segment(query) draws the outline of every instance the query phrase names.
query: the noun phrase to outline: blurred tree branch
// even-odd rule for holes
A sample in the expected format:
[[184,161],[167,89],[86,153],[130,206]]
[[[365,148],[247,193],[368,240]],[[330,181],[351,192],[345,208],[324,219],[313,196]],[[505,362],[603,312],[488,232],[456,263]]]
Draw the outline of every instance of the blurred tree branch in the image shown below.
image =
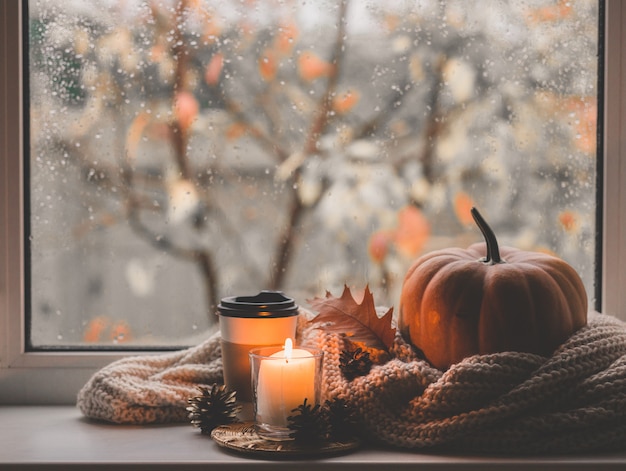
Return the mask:
[[[305,139],[302,151],[303,160],[318,152],[318,143],[329,122],[333,96],[335,95],[343,63],[346,46],[346,28],[348,4],[348,0],[342,0],[339,5],[337,31],[331,56],[332,69],[323,95],[318,103],[317,108]],[[293,191],[287,221],[278,239],[277,244],[274,268],[268,285],[274,289],[280,288],[286,275],[297,238],[296,234],[301,226],[301,220],[306,209],[298,195],[297,191]],[[301,164],[294,169],[290,180],[293,185],[298,185],[301,173]]]

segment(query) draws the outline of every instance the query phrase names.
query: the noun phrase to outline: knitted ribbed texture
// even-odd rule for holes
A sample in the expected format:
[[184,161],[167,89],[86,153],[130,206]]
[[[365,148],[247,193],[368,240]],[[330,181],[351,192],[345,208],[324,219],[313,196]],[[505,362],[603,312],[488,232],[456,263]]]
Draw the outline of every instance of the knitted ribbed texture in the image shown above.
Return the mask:
[[142,424],[187,421],[187,399],[199,394],[198,386],[207,386],[217,383],[223,383],[222,361],[219,334],[215,334],[199,345],[185,350],[163,354],[130,357],[114,362],[95,373],[78,393],[77,405],[84,415],[91,418],[122,424]]
[[499,453],[569,453],[626,449],[626,324],[608,316],[590,313],[589,324],[577,332],[549,358],[524,353],[510,352],[470,357],[441,372],[418,358],[401,336],[396,336],[391,360],[383,365],[373,367],[369,374],[349,382],[341,375],[338,363],[343,341],[340,336],[312,329],[305,333],[306,341],[325,350],[324,385],[326,398],[342,397],[355,406],[363,423],[363,428],[372,439],[403,448]]
[[[411,347],[400,335],[396,336],[390,360],[383,365],[374,366],[367,375],[348,381],[340,374],[339,359],[343,345],[342,336],[310,327],[298,329],[304,343],[325,350],[323,386],[326,399],[341,397],[357,408],[363,431],[372,440],[404,448],[499,453],[571,453],[607,450],[622,450],[626,448],[626,324],[611,317],[592,313],[587,326],[577,332],[549,358],[528,354],[512,352],[470,357],[442,372],[419,359]],[[115,362],[96,373],[78,394],[78,406],[86,416],[118,423],[140,424],[186,420],[187,398],[197,394],[197,387],[222,381],[219,335],[215,335],[200,345],[184,351],[160,355],[129,358]]]

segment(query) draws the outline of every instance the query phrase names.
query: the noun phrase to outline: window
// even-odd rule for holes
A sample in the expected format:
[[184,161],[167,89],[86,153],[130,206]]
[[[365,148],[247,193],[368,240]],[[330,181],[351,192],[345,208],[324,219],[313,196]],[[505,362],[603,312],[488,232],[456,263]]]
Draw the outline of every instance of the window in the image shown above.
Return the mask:
[[[402,169],[402,173],[389,176],[387,167],[371,167],[371,161],[381,154],[389,159],[402,157],[402,152],[397,150],[403,145],[409,146],[403,152],[415,152],[411,145],[417,146],[421,141],[411,142],[413,124],[419,123],[419,130],[429,128],[425,125],[431,123],[433,133],[442,132],[441,128],[446,127],[446,121],[460,115],[463,119],[448,127],[445,136],[448,140],[441,138],[437,141],[439,147],[435,149],[440,160],[447,156],[454,162],[461,153],[453,147],[459,145],[453,138],[460,138],[453,135],[452,129],[463,128],[462,123],[471,128],[470,134],[478,132],[470,126],[483,126],[489,131],[486,135],[508,132],[500,128],[494,120],[481,123],[479,112],[473,113],[474,108],[469,104],[476,105],[476,102],[488,109],[493,103],[498,103],[505,119],[515,120],[513,110],[519,113],[521,108],[514,106],[508,110],[506,100],[502,100],[502,92],[488,87],[492,63],[487,54],[481,63],[483,77],[473,76],[473,72],[465,66],[465,56],[482,52],[484,55],[490,48],[484,49],[489,44],[489,38],[473,35],[471,26],[461,46],[453,44],[452,28],[443,27],[441,21],[433,25],[431,30],[396,25],[395,35],[383,36],[380,43],[374,41],[340,45],[340,49],[356,53],[360,60],[350,64],[361,73],[370,73],[367,76],[373,87],[379,85],[381,89],[366,89],[370,83],[342,82],[339,78],[333,96],[335,102],[329,101],[330,111],[338,115],[355,107],[367,105],[366,109],[374,111],[387,105],[395,107],[397,96],[408,95],[416,88],[411,75],[422,77],[421,80],[436,79],[436,72],[440,72],[438,93],[431,94],[435,102],[425,102],[427,107],[416,113],[414,109],[400,110],[393,120],[386,122],[388,115],[378,115],[375,112],[366,116],[372,119],[382,119],[385,122],[377,126],[374,131],[370,130],[363,135],[369,138],[350,141],[353,161],[357,163],[344,171],[326,173],[324,179],[318,178],[314,173],[323,171],[327,160],[333,159],[337,143],[329,138],[342,139],[342,133],[348,133],[343,139],[353,139],[354,129],[367,125],[368,121],[354,118],[354,121],[337,119],[333,126],[332,136],[329,134],[328,139],[318,142],[314,153],[303,156],[309,158],[310,165],[301,167],[303,155],[290,148],[279,165],[268,163],[265,159],[278,151],[276,146],[270,146],[269,150],[262,147],[268,142],[257,139],[259,135],[268,129],[272,122],[271,116],[266,116],[267,121],[261,121],[263,126],[257,129],[254,120],[249,121],[250,117],[243,107],[249,100],[262,103],[263,95],[270,86],[268,84],[276,78],[275,87],[288,86],[290,76],[303,71],[297,68],[307,67],[309,63],[311,76],[297,76],[296,84],[306,84],[304,89],[292,88],[290,94],[281,95],[287,107],[295,107],[294,115],[286,121],[295,128],[283,128],[282,133],[299,135],[301,126],[306,129],[299,121],[307,112],[301,110],[307,106],[314,110],[325,89],[319,84],[327,83],[333,67],[323,57],[328,57],[328,49],[317,48],[305,41],[297,43],[298,51],[290,51],[294,53],[292,62],[288,60],[274,64],[269,50],[259,47],[244,50],[241,56],[234,53],[237,47],[243,48],[243,41],[254,31],[254,25],[246,25],[251,30],[245,29],[241,26],[221,39],[225,45],[221,51],[206,55],[200,69],[205,75],[201,76],[198,71],[194,79],[205,83],[202,86],[205,94],[201,95],[204,102],[195,104],[192,99],[187,102],[194,111],[198,105],[198,117],[192,126],[197,126],[198,119],[208,120],[207,128],[223,126],[222,133],[232,133],[231,152],[235,148],[234,160],[238,166],[231,168],[225,166],[210,168],[213,173],[206,173],[207,167],[202,169],[205,173],[186,173],[185,167],[178,166],[172,177],[174,184],[186,175],[190,178],[218,178],[236,184],[240,178],[246,183],[246,172],[250,171],[244,158],[249,155],[252,148],[259,155],[259,162],[255,161],[261,179],[267,169],[274,176],[286,175],[286,181],[291,183],[279,185],[280,192],[273,185],[268,191],[274,199],[274,204],[280,204],[288,197],[299,196],[297,205],[303,205],[305,201],[312,201],[316,207],[321,206],[326,191],[342,198],[329,199],[326,215],[332,213],[330,210],[334,210],[335,220],[322,216],[319,212],[306,223],[307,234],[316,234],[318,226],[328,225],[335,237],[345,237],[346,218],[357,218],[352,225],[363,228],[356,240],[375,242],[381,239],[383,248],[389,248],[389,251],[413,250],[412,257],[418,253],[414,251],[425,250],[432,247],[422,245],[415,249],[414,245],[408,244],[410,247],[388,245],[384,237],[398,228],[398,220],[389,215],[395,215],[396,218],[404,208],[419,208],[419,212],[408,210],[409,221],[413,232],[409,231],[413,235],[420,235],[415,221],[420,219],[409,219],[415,215],[426,215],[429,225],[434,221],[441,225],[447,221],[447,225],[429,228],[436,236],[454,234],[455,240],[445,239],[443,245],[466,245],[464,237],[471,232],[463,227],[462,220],[453,211],[455,200],[459,206],[472,199],[479,207],[487,207],[490,214],[496,215],[494,224],[502,233],[508,232],[505,215],[498,211],[498,204],[494,203],[494,194],[504,193],[511,184],[515,187],[514,181],[497,184],[479,173],[485,165],[493,165],[499,161],[496,159],[477,159],[483,167],[476,165],[457,168],[453,173],[455,179],[443,190],[433,187],[434,182],[428,180],[428,172],[438,172],[439,169],[424,166],[411,167],[408,165]],[[48,401],[72,401],[72,395],[96,367],[109,362],[123,353],[115,351],[82,351],[76,352],[67,351],[67,347],[84,346],[84,334],[91,319],[97,319],[97,315],[78,321],[81,330],[76,338],[71,339],[72,327],[61,330],[36,318],[33,311],[28,323],[25,321],[25,305],[34,300],[30,310],[39,309],[41,315],[54,319],[55,316],[66,316],[66,308],[57,308],[54,303],[45,302],[46,294],[50,299],[60,295],[60,288],[70,283],[59,283],[55,288],[54,271],[47,272],[44,251],[40,251],[38,244],[44,226],[51,227],[45,238],[61,237],[70,225],[52,218],[55,202],[65,200],[64,178],[70,179],[73,166],[87,186],[92,186],[103,192],[108,189],[103,185],[108,177],[100,165],[107,156],[122,155],[128,157],[129,136],[133,136],[128,130],[135,126],[141,130],[130,143],[137,146],[151,146],[150,140],[144,139],[148,132],[141,120],[136,118],[143,116],[146,122],[149,114],[182,113],[185,101],[190,97],[182,93],[185,90],[182,84],[179,88],[166,89],[165,92],[169,93],[168,108],[154,106],[145,100],[142,102],[141,95],[117,94],[118,99],[133,101],[137,108],[127,115],[126,127],[121,131],[126,151],[116,154],[106,151],[104,144],[98,144],[106,133],[115,133],[117,125],[101,125],[89,130],[84,139],[72,138],[60,145],[59,140],[53,146],[46,146],[44,141],[52,136],[50,133],[43,133],[42,148],[51,147],[62,153],[67,153],[67,158],[56,159],[55,166],[68,165],[67,174],[58,167],[51,170],[60,180],[53,192],[40,191],[43,187],[39,182],[47,179],[44,171],[51,161],[45,161],[39,168],[32,160],[28,164],[22,158],[29,154],[24,152],[25,141],[23,138],[28,129],[21,126],[21,119],[8,119],[23,113],[20,88],[21,52],[18,45],[20,44],[20,25],[23,23],[18,19],[22,11],[20,5],[3,3],[2,20],[3,26],[2,77],[3,117],[3,173],[2,174],[4,192],[2,198],[2,219],[6,236],[1,258],[3,267],[0,291],[2,293],[2,311],[3,332],[7,333],[0,343],[1,350],[0,400],[27,400],[32,393],[33,400],[37,400],[34,388],[27,390],[26,398],[24,398],[25,385],[39,380],[47,381],[61,373],[67,381],[54,391]],[[578,235],[571,240],[573,258],[580,255],[579,261],[582,264],[577,267],[584,272],[590,292],[593,299],[595,289],[593,288],[594,266],[591,262],[595,250],[602,250],[602,295],[598,300],[602,302],[602,309],[615,315],[626,316],[621,298],[620,288],[623,275],[622,262],[624,259],[624,209],[620,207],[620,183],[626,181],[625,171],[620,169],[621,147],[620,133],[623,132],[620,125],[624,111],[621,103],[620,61],[623,53],[621,50],[621,24],[619,15],[623,15],[619,2],[606,2],[606,9],[610,11],[605,30],[608,46],[605,53],[608,60],[605,75],[606,96],[619,97],[605,102],[604,159],[604,185],[600,185],[604,193],[602,238],[596,248],[594,235],[595,220],[586,226],[588,235],[585,244],[591,244],[586,252]],[[355,258],[354,253],[367,253],[372,246],[361,242],[360,245],[337,243],[337,253],[330,253],[328,257],[332,261],[338,259],[345,270],[337,272],[329,269],[323,259],[320,264],[310,240],[304,247],[300,247],[301,263],[304,270],[316,273],[311,281],[313,294],[325,289],[335,290],[345,280],[348,273],[357,273],[361,277],[352,279],[351,283],[357,284],[369,281],[374,293],[382,293],[393,304],[393,286],[398,287],[398,280],[394,284],[393,271],[389,275],[386,271],[392,265],[397,273],[403,274],[404,265],[408,261],[402,259],[402,253],[386,253],[387,259]],[[89,67],[87,52],[78,57],[75,49],[70,50],[72,61],[66,57],[62,61],[65,74],[63,80],[53,80],[37,89],[38,84],[31,83],[30,96],[36,96],[35,109],[49,114],[61,112],[64,121],[71,114],[77,116],[76,112],[82,106],[84,107],[90,91],[77,77],[82,79],[89,73],[98,73]],[[133,189],[150,203],[143,217],[149,218],[146,226],[139,229],[155,231],[151,236],[169,237],[174,229],[172,222],[179,217],[190,217],[184,223],[202,225],[211,220],[196,211],[196,200],[191,200],[189,191],[183,191],[182,207],[189,211],[169,213],[169,226],[158,226],[159,221],[155,216],[167,213],[167,204],[171,203],[171,196],[159,194],[159,191],[167,189],[166,183],[171,183],[165,168],[145,169],[140,176],[135,168],[133,175],[140,182]],[[578,162],[593,162],[593,159],[584,161],[583,153],[590,151],[579,148],[585,145],[584,138],[593,138],[593,132],[586,129],[585,134],[576,139],[576,129],[585,129],[585,119],[593,119],[593,113],[583,115],[590,112],[596,104],[585,100],[570,104],[571,106],[580,106],[569,110],[574,121],[561,128],[556,122],[537,130],[541,136],[540,142],[566,142],[565,134],[574,133],[574,140],[566,140],[574,148],[578,146],[578,153],[570,154]],[[113,202],[98,200],[98,202],[82,195],[80,198],[73,197],[85,214],[77,219],[85,225],[75,224],[72,227],[92,232],[115,225],[115,209],[125,206],[113,197]],[[268,220],[272,223],[289,213],[284,209],[275,210],[271,204],[266,209],[250,204],[259,214],[253,220],[259,229],[246,237],[251,237],[241,245],[223,251],[226,258],[219,263],[223,269],[235,257],[241,257],[241,248],[254,247],[260,240],[260,248],[274,245],[269,243],[269,235],[273,232],[263,226]],[[256,94],[246,100],[227,101],[227,95],[219,95],[215,97],[209,93],[211,82],[224,79],[223,74],[232,74],[235,78],[242,78],[243,81],[255,74]],[[130,249],[124,255],[125,268],[121,273],[126,276],[127,283],[137,294],[149,289],[149,266],[138,262],[132,263],[135,249]],[[280,264],[281,257],[275,257],[273,262],[265,260],[263,263],[238,264],[238,267],[271,267],[275,265],[281,268],[271,276],[263,277],[268,274],[261,269],[258,278],[268,280],[267,284],[275,283],[290,293],[302,288],[303,281],[290,285],[279,282],[284,269],[287,272],[287,266]],[[442,35],[451,44],[445,55],[429,57],[426,61],[418,55],[411,55],[415,44],[425,44],[433,40],[432,35]],[[539,75],[533,76],[541,84],[541,58],[520,46],[525,40],[516,45],[522,48],[510,46],[510,52],[515,51],[515,56],[509,56],[514,63],[518,63],[523,69],[537,66],[534,72]],[[384,186],[372,186],[368,194],[366,187],[360,195],[364,201],[355,201],[353,192],[341,192],[348,184],[354,185],[354,176],[367,172],[378,176],[383,175],[377,182]],[[565,65],[555,70],[568,77],[558,76],[567,86],[583,83],[583,92],[591,83],[594,88],[596,84],[595,72],[590,78]],[[122,74],[115,79],[121,83],[120,90],[124,92],[124,87],[132,85],[133,71],[141,61],[147,61],[147,57],[135,58],[135,64],[113,63],[123,71],[119,72],[115,67],[111,72],[113,81],[117,73]],[[53,48],[37,50],[31,46],[30,54],[40,54],[42,61],[40,66],[55,60],[67,53],[67,45],[60,38]],[[493,157],[499,151],[512,150],[497,147],[502,144],[479,137],[469,141],[471,152],[485,152]],[[582,200],[581,187],[563,189],[563,194],[571,195],[572,200],[576,199],[580,213],[594,215],[596,200]],[[390,83],[379,81],[375,78],[379,72],[382,76],[401,69],[398,64],[406,66],[403,70],[408,70],[410,81],[401,85],[393,81],[385,94],[381,90]],[[95,282],[92,285],[89,277],[71,273],[63,277],[64,282],[72,280],[72,276],[75,276],[72,288],[82,286],[80,289],[86,292],[97,292],[105,285]],[[81,159],[81,153],[85,146],[104,151],[102,155],[82,163],[88,164],[84,167],[76,166],[69,159]],[[377,219],[363,211],[355,211],[354,208],[375,207],[377,201],[366,198],[380,197],[382,188],[389,193],[384,193],[384,204]],[[31,173],[31,181],[36,185],[31,188],[29,200],[22,197],[21,176],[25,165]],[[96,265],[108,259],[109,250],[102,238],[98,240],[101,251],[100,259],[89,260],[93,255],[86,255],[85,260],[78,260],[79,263]],[[102,41],[106,39],[107,26],[105,24],[94,25],[87,20],[75,21],[72,24],[76,30],[86,32],[89,27],[104,32]],[[368,63],[368,54],[381,50],[386,51],[386,48],[397,48],[389,63],[384,63],[377,58]],[[535,210],[543,203],[537,193],[527,192],[523,185],[516,187],[520,199],[538,197],[529,209]],[[173,122],[184,123],[184,117],[178,116],[175,120],[165,119],[161,125],[150,130],[152,136],[160,132],[167,134],[169,125]],[[409,178],[430,190],[426,198],[419,184],[411,185],[411,191],[400,191],[395,194],[393,188],[407,184],[402,178]],[[191,332],[183,332],[172,341],[170,338],[160,344],[175,344],[192,338],[194,321],[187,323]],[[563,215],[560,219],[558,211],[552,221],[558,221],[564,228],[574,228],[568,225],[576,222],[574,213]],[[445,11],[446,22],[463,21],[462,7]],[[22,234],[31,229],[32,245],[25,245],[31,248],[31,260],[23,258],[24,242]],[[268,47],[276,45],[280,35],[271,33],[276,29],[266,29],[263,33],[266,39],[263,45]],[[464,85],[469,80],[474,82],[475,88],[480,90],[480,100],[474,100],[472,103],[463,103],[468,93],[474,98],[477,90],[469,90]],[[145,41],[154,46],[153,39],[146,36],[149,33],[139,30],[134,32],[129,41]],[[555,240],[553,228],[543,232],[539,224],[531,232],[535,235],[542,234],[543,240]],[[151,326],[143,330],[143,333],[135,338],[139,340],[129,345],[139,347],[146,342],[147,335],[155,329]],[[49,107],[44,96],[47,93],[55,95],[61,103],[61,108]],[[285,26],[279,31],[291,31],[286,37],[285,48],[297,47],[292,42],[296,34]],[[573,35],[572,31],[563,30],[559,42],[576,41],[579,35]],[[556,12],[540,9],[536,2],[530,2],[531,9],[536,15],[549,15]],[[522,239],[517,226],[510,231],[510,240],[517,245]],[[402,10],[387,16],[391,24],[411,15],[404,15]],[[215,195],[210,201],[219,201],[222,206],[233,200],[230,195]],[[57,126],[59,121],[41,121],[37,122],[44,127],[56,126],[69,133],[69,126]],[[233,270],[225,286],[231,286],[244,276]],[[351,203],[361,203],[354,206],[344,215],[340,203],[352,198]],[[118,55],[118,61],[125,57],[125,50],[139,54],[138,48],[116,45],[124,53]],[[51,72],[40,69],[35,79],[44,81],[53,76]],[[97,107],[91,102],[89,106],[94,106],[91,114],[101,118],[108,110]],[[24,262],[29,262],[33,285],[25,285],[25,273],[28,273]],[[35,219],[25,220],[22,214],[23,207],[29,207]],[[248,89],[236,89],[240,85],[233,79],[231,83],[234,88],[228,92],[243,94]],[[198,139],[186,147],[188,152],[204,145]],[[257,185],[245,185],[236,188],[239,193],[247,187],[248,191],[259,191]],[[164,263],[158,257],[172,256],[161,249],[161,254],[155,256],[154,264]],[[474,191],[477,185],[486,185],[490,189],[481,196],[479,191]],[[202,281],[189,281],[191,277],[185,279],[187,284],[196,284],[196,291],[201,291]],[[264,288],[252,283],[237,288],[238,290]],[[123,166],[118,168],[115,178],[119,178],[130,169]],[[230,180],[217,174],[217,170],[238,176]],[[509,215],[510,222],[523,218],[519,211]],[[381,150],[381,143],[393,142],[394,148]],[[516,167],[521,168],[522,164],[535,165],[520,157]],[[315,242],[328,249],[330,244],[324,238]],[[30,142],[32,143],[39,129],[30,129]],[[87,125],[76,117],[72,124],[78,127]],[[596,8],[595,2],[581,2],[586,8]],[[582,181],[595,186],[595,178],[586,177]],[[586,164],[585,172],[595,172],[595,165]],[[170,155],[165,155],[176,163],[176,146]],[[159,149],[142,149],[143,154],[156,153]],[[115,306],[127,309],[127,298]],[[116,338],[120,344],[126,339],[126,331],[121,330],[124,335]],[[205,330],[209,325],[199,325],[201,317],[196,323],[199,330]],[[442,11],[429,12],[441,20]],[[545,103],[553,103],[546,92],[541,99],[547,100]],[[77,259],[79,252],[66,254],[67,257]],[[525,144],[521,141],[513,142],[512,149]],[[259,198],[254,194],[247,198],[254,203]],[[363,22],[368,19],[368,11],[362,11]],[[153,73],[157,74],[160,64],[153,64]],[[247,70],[244,63],[239,70],[237,61],[248,62]],[[567,186],[572,183],[566,179],[557,183]],[[556,107],[558,112],[567,114],[568,109]],[[458,82],[454,78],[465,74],[465,80]],[[189,242],[190,234],[183,235],[183,242]],[[559,4],[559,8],[571,8],[567,3]],[[109,186],[120,192],[124,186]],[[421,147],[432,153],[434,146]],[[324,23],[332,25],[339,24],[329,19]],[[294,172],[301,177],[291,182]],[[269,19],[276,12],[264,12]],[[42,213],[36,213],[38,205],[44,208]],[[254,255],[262,258],[268,255],[266,252]],[[368,65],[363,70],[358,69],[360,63]],[[371,285],[371,280],[377,280],[379,287]],[[539,175],[546,169],[534,168]],[[135,73],[148,73],[148,67]],[[291,276],[297,268],[288,267]],[[35,2],[43,9],[46,2]],[[144,17],[150,17],[149,12],[141,11]],[[250,60],[245,54],[257,54]],[[37,154],[37,145],[29,149]],[[223,158],[216,150],[214,158]],[[112,210],[105,205],[117,204]],[[133,333],[142,331],[142,328],[134,328]],[[512,199],[505,199],[508,205],[513,203]],[[63,15],[56,14],[56,19],[63,19]],[[94,116],[82,116],[81,119],[93,118]],[[320,189],[319,184],[331,185]],[[178,93],[178,101],[171,98]],[[419,95],[411,95],[418,102]],[[170,38],[177,45],[177,40],[173,36]],[[72,36],[74,42],[81,36]],[[438,191],[441,196],[432,198]],[[367,180],[368,185],[377,180]],[[27,338],[26,332],[35,336]],[[552,85],[546,82],[548,91]],[[198,309],[206,314],[206,308]],[[486,175],[492,177],[497,171]],[[111,35],[110,40],[120,35]],[[349,36],[337,35],[340,39]],[[154,339],[149,339],[150,344],[154,344]],[[350,63],[346,52],[346,63]],[[175,274],[175,278],[180,278],[182,275]],[[31,107],[31,128],[33,119]],[[532,135],[527,129],[526,136]],[[497,4],[507,6],[502,1]],[[60,32],[66,31],[65,27],[60,29]],[[474,47],[475,43],[484,47]],[[286,84],[281,84],[281,76]],[[302,296],[310,296],[310,291]],[[513,100],[514,94],[507,97]],[[228,60],[234,62],[230,67]],[[463,106],[455,108],[460,102]],[[33,346],[46,348],[27,348]],[[126,12],[127,15],[139,14]],[[107,341],[96,343],[98,346]],[[455,5],[464,5],[463,1]],[[199,305],[200,303],[195,301],[192,304]],[[167,331],[170,328],[167,325],[164,330]],[[579,42],[576,47],[583,47]],[[217,114],[221,117],[218,119],[214,117]],[[333,169],[340,169],[336,164]],[[510,81],[513,87],[515,80]],[[177,102],[178,108],[172,105]],[[399,108],[410,108],[404,105]],[[429,238],[432,242],[436,237]],[[141,153],[136,150],[138,157]],[[293,275],[290,280],[296,279]],[[427,141],[432,135],[426,137]]]
[[390,304],[397,299],[403,276],[413,259],[428,249],[467,245],[477,234],[467,208],[474,204],[486,212],[504,244],[555,252],[578,268],[592,298],[595,216],[598,3],[592,0],[556,6],[549,2],[492,2],[487,17],[462,2],[321,1],[314,4],[254,2],[255,8],[233,2],[146,1],[101,3],[30,0],[29,4],[29,147],[28,263],[29,343],[32,348],[185,344],[215,326],[215,307],[222,296],[274,288],[295,295],[300,303],[327,290],[370,285],[380,303]]

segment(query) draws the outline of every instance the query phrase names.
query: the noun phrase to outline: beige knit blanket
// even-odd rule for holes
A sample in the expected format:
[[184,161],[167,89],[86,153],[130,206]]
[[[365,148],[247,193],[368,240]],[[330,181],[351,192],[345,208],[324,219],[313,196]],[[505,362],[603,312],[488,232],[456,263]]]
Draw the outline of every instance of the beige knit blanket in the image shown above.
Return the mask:
[[[323,385],[326,398],[342,397],[356,408],[364,431],[372,440],[394,446],[412,449],[520,454],[539,453],[573,453],[626,449],[626,324],[609,316],[591,313],[588,325],[576,333],[549,358],[514,352],[469,357],[443,373],[420,359],[400,335],[396,336],[391,359],[383,365],[374,366],[369,373],[349,382],[342,376],[339,366],[342,338],[308,326],[299,332],[304,343],[321,347],[325,352]],[[183,351],[153,356],[141,356],[117,361],[97,372],[79,392],[77,405],[86,416],[117,423],[143,424],[186,420],[187,398],[198,394],[197,386],[222,382],[219,336],[215,335],[198,346]]]

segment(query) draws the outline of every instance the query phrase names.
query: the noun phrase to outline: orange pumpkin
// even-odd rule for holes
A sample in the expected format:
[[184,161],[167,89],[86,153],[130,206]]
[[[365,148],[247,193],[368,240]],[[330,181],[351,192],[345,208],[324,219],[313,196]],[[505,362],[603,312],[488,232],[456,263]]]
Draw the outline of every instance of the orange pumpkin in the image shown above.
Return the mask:
[[505,247],[500,250],[494,233],[476,209],[472,208],[471,213],[486,242],[475,244],[466,249],[454,248],[434,251],[417,259],[406,274],[401,293],[398,325],[402,335],[421,351],[430,363],[443,370],[469,356],[507,351],[528,352],[548,356],[573,333],[587,323],[587,295],[581,279],[572,267],[557,257]]

